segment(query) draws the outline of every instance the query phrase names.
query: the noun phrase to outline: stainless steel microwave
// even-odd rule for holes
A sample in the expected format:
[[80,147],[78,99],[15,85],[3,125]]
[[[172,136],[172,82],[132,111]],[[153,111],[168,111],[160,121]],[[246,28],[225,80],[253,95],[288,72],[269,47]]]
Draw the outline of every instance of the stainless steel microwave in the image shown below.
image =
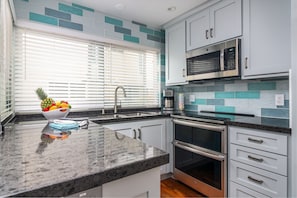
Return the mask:
[[199,80],[220,78],[233,77],[240,77],[241,73],[240,69],[241,61],[241,40],[238,38],[221,43],[214,45],[192,50],[186,53],[187,62],[187,74],[186,79],[189,81]]

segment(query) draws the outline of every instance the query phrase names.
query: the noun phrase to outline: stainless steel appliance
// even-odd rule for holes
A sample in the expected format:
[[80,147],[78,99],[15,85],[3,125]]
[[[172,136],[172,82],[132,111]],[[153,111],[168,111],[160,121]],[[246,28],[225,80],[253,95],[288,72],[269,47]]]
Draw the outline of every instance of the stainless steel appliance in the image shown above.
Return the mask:
[[187,54],[187,74],[186,78],[188,81],[210,79],[218,78],[235,77],[240,77],[241,71],[240,67],[241,63],[241,40],[237,38],[233,40],[228,41],[218,44],[189,51]]
[[163,95],[164,101],[163,111],[167,111],[172,112],[174,108],[174,94],[173,90],[168,89],[164,89],[163,91]]
[[227,127],[221,119],[215,120],[205,118],[188,116],[189,115],[173,115],[174,131],[174,139],[173,143],[174,149],[174,165],[173,176],[177,179],[205,195],[209,197],[227,197]]

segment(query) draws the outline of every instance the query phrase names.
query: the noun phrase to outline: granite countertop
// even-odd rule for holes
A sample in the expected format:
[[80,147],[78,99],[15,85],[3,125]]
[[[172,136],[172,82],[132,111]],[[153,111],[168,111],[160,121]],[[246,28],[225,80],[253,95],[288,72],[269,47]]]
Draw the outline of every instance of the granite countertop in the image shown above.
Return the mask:
[[252,117],[237,116],[233,118],[235,119],[226,120],[228,121],[224,122],[228,125],[235,126],[244,127],[248,128],[264,130],[282,133],[290,135],[291,133],[291,129],[289,126],[289,120],[287,119],[272,118],[262,117],[256,117],[258,116]]
[[57,137],[52,129],[48,127],[47,121],[27,121],[25,122],[13,123],[7,126],[5,133],[0,136],[0,197],[15,196],[65,196],[95,187],[99,186],[105,183],[156,167],[163,165],[169,162],[169,154],[158,149],[105,128],[100,125],[90,122],[88,128],[68,131]]

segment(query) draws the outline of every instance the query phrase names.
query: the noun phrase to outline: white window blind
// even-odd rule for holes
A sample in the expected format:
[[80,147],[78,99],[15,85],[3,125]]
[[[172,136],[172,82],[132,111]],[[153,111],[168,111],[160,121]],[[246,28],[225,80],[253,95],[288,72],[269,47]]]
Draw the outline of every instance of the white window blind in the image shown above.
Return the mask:
[[12,70],[12,59],[11,55],[12,47],[13,24],[12,17],[8,1],[1,1],[0,4],[0,114],[0,121],[4,120],[13,113],[13,109],[12,88],[13,79]]
[[119,85],[124,86],[127,94],[126,98],[121,97],[119,92],[119,103],[124,107],[141,107],[146,106],[151,107],[155,107],[159,106],[159,97],[160,81],[158,53],[153,51],[146,51],[130,49],[123,47],[102,43],[76,39],[50,34],[42,33],[24,29],[17,28],[15,32],[15,57],[14,61],[15,67],[15,108],[18,113],[36,112],[40,111],[40,102],[35,92],[38,87],[42,87],[50,97],[56,100],[67,100],[72,105],[73,111],[77,111],[91,109],[91,110],[110,107],[114,104],[114,89]]

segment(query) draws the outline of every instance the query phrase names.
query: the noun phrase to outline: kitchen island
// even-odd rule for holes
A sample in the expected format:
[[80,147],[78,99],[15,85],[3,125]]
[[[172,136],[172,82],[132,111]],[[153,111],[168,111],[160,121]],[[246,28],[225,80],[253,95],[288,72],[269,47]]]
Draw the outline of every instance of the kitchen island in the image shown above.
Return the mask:
[[[5,133],[0,136],[0,197],[15,196],[30,196],[34,197],[49,196],[67,196],[100,186],[107,184],[136,175],[144,173],[148,176],[147,171],[153,170],[169,162],[169,154],[161,150],[145,144],[140,141],[122,135],[91,122],[87,129],[70,130],[62,133],[58,133],[49,127],[47,121],[27,121],[25,122],[12,123],[6,127]],[[156,183],[160,184],[160,179],[158,176]],[[128,191],[134,190],[132,189],[125,189]]]

